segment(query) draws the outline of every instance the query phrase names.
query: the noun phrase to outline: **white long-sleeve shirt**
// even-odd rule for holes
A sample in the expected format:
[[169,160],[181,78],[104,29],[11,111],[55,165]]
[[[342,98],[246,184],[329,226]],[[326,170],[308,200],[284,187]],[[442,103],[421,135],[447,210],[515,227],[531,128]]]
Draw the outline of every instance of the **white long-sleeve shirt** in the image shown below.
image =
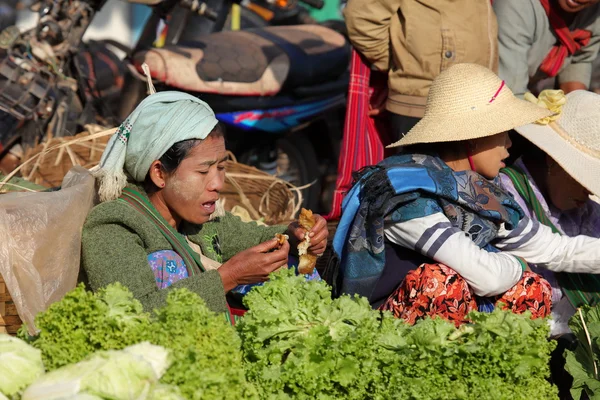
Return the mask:
[[438,262],[446,265],[454,270],[465,279],[476,295],[488,297],[502,294],[515,285],[522,278],[522,266],[516,257],[520,257],[530,262],[557,272],[600,273],[600,239],[583,236],[570,237],[554,234],[550,228],[528,218],[523,218],[515,229],[508,231],[502,223],[496,240],[492,244],[501,252],[492,253],[477,246],[466,233],[452,226],[449,220],[442,212],[404,222],[387,224],[385,228],[386,238],[396,244],[416,251]]

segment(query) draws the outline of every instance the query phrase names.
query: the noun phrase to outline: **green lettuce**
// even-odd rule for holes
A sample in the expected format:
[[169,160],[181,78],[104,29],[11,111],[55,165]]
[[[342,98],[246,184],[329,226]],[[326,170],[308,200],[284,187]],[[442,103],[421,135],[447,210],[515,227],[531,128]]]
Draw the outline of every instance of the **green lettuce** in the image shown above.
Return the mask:
[[332,301],[330,290],[324,282],[306,282],[302,276],[295,276],[292,270],[271,275],[268,283],[251,291],[244,299],[250,310],[238,325],[238,331],[242,339],[248,379],[256,384],[260,391],[261,398],[280,399],[330,399],[341,398],[348,399],[381,398],[387,391],[377,354],[379,347],[377,342],[381,321],[379,313],[372,310],[367,300],[363,298],[353,298],[346,296]]
[[235,330],[222,315],[211,312],[200,297],[186,289],[171,290],[167,298],[167,305],[151,314],[143,312],[141,305],[126,288],[119,284],[109,286],[95,294],[88,292],[81,286],[70,292],[61,300],[55,303],[46,311],[36,316],[36,326],[41,330],[37,336],[29,337],[23,329],[20,334],[34,346],[42,351],[44,361],[50,370],[82,361],[98,351],[117,350],[145,341],[171,350],[172,363],[162,379],[163,383],[178,386],[182,396],[188,399],[208,399],[217,398],[228,399],[253,398],[256,394],[256,389],[246,381],[239,338]]
[[150,316],[142,311],[142,306],[124,286],[114,283],[96,294],[86,291],[82,284],[70,292],[61,300],[52,304],[46,311],[36,315],[35,322],[40,334],[30,337],[24,327],[19,332],[19,336],[41,350],[45,366],[49,371],[83,360],[96,351],[103,350],[121,349],[144,340],[146,333],[150,328]]
[[457,329],[453,324],[439,318],[421,320],[411,327],[402,326],[402,322],[388,321],[383,324],[381,343],[384,350],[380,357],[385,363],[384,369],[392,398],[449,399],[557,399],[557,389],[548,382],[550,354],[555,344],[547,340],[548,326],[545,319],[531,320],[529,314],[519,315],[497,309],[492,313],[471,313],[469,317],[473,323],[464,325]]
[[437,318],[425,318],[412,327],[388,313],[372,310],[366,299],[346,296],[332,300],[329,287],[323,282],[306,282],[289,270],[272,274],[269,282],[252,290],[244,300],[250,310],[237,326],[241,338],[248,379],[259,388],[261,398],[270,399],[487,399],[557,399],[557,389],[548,382],[550,354],[555,344],[547,339],[549,331],[547,321],[543,319],[531,320],[530,314],[518,315],[497,309],[492,313],[472,313],[469,317],[472,322],[458,329],[450,322]]
[[156,312],[148,338],[153,343],[164,346],[172,350],[173,363],[162,379],[163,383],[178,386],[185,399],[216,399],[231,400],[243,398],[254,398],[255,388],[246,381],[239,338],[234,329],[226,320],[223,315],[216,314],[208,309],[204,301],[197,295],[185,289],[169,292],[166,306]]
[[[244,299],[250,310],[233,329],[222,315],[211,312],[200,297],[185,289],[170,290],[165,307],[146,314],[129,291],[120,285],[112,285],[94,295],[79,287],[36,318],[40,333],[33,338],[21,333],[42,355],[52,371],[26,389],[23,398],[36,398],[86,400],[82,396],[107,399],[132,398],[150,400],[162,398],[171,400],[228,399],[374,399],[551,399],[557,397],[557,389],[548,382],[550,354],[555,343],[547,340],[549,329],[545,319],[532,320],[529,314],[518,315],[498,309],[491,313],[473,313],[469,315],[471,322],[460,327],[439,318],[427,318],[411,326],[385,312],[372,309],[365,298],[345,296],[332,300],[330,288],[323,282],[307,281],[288,269],[272,275],[269,282],[252,290]],[[585,380],[585,391],[594,390],[588,366],[580,363]],[[143,346],[159,346],[170,351],[167,364],[163,353],[132,344],[146,342]],[[595,331],[600,328],[592,322],[600,318],[590,318],[589,329]],[[599,335],[591,338],[597,349]]]

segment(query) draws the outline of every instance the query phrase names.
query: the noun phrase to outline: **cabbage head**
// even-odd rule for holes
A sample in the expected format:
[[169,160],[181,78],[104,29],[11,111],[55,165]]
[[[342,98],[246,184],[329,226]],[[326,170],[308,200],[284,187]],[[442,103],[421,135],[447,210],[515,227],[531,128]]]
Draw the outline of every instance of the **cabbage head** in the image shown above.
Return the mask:
[[12,397],[25,388],[41,376],[44,372],[41,351],[29,345],[20,339],[4,334],[0,334],[0,395],[7,397]]
[[166,349],[145,342],[117,351],[106,351],[96,353],[86,360],[60,368],[43,376],[25,390],[21,400],[37,400],[80,399],[76,395],[85,394],[113,400],[130,400],[145,399],[152,388],[158,381],[169,366],[169,354]]

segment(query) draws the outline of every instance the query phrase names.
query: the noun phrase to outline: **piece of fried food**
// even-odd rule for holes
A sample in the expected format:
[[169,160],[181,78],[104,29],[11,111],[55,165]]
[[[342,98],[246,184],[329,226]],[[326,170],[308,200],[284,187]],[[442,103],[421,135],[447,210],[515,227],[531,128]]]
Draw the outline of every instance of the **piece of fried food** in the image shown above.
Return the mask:
[[312,274],[316,265],[317,259],[317,257],[313,255],[309,254],[305,254],[301,256],[300,256],[298,269],[301,274]]
[[314,216],[312,211],[302,208],[299,216],[298,221],[301,227],[308,231],[309,231],[313,228],[316,223]]
[[306,230],[305,236],[303,241],[299,243],[298,247],[299,263],[298,269],[301,274],[311,274],[316,266],[317,257],[308,253],[308,249],[310,246],[310,240],[309,233],[316,223],[312,211],[302,208],[298,221],[301,227]]
[[[286,234],[278,234],[274,235],[278,242],[277,245],[277,250],[281,249],[281,248],[288,239],[289,241],[289,236]],[[285,268],[287,269],[289,267],[286,265],[283,266],[275,270],[274,272],[278,271]]]
[[276,240],[277,238],[278,243],[278,247],[279,247],[283,246],[286,241],[289,240],[289,236],[285,234],[279,234],[279,233],[275,235]]

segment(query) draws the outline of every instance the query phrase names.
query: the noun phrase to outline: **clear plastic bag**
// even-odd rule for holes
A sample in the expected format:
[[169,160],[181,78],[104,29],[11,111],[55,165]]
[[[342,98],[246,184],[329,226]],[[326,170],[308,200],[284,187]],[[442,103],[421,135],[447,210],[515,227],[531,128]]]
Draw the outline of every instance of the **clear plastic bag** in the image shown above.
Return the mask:
[[95,195],[94,178],[87,170],[81,167],[75,167],[65,176],[61,190],[53,192],[23,193],[0,194],[0,270],[22,321],[27,324],[30,334],[35,333],[34,317],[38,313],[45,310],[50,304],[60,299],[70,290],[76,286],[80,265],[81,233],[84,222],[94,202]]

